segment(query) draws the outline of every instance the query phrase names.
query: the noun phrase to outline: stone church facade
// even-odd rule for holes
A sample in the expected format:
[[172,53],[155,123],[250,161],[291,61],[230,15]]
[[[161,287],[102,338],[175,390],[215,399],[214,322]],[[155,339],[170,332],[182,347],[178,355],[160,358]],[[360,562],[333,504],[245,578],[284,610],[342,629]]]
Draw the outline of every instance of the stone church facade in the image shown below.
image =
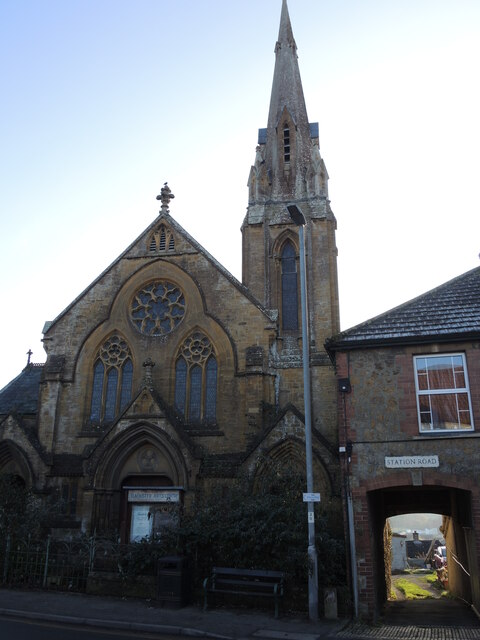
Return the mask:
[[283,0],[267,128],[260,129],[254,162],[250,170],[247,213],[242,225],[243,269],[240,283],[176,222],[171,213],[173,194],[166,183],[161,191],[159,217],[64,311],[44,327],[45,365],[30,365],[0,393],[0,473],[13,473],[38,492],[62,495],[67,506],[60,528],[65,533],[119,531],[124,541],[142,538],[168,523],[180,503],[189,508],[197,493],[217,485],[226,486],[245,473],[256,483],[266,470],[289,463],[305,469],[304,420],[298,230],[287,212],[287,204],[297,204],[305,216],[306,255],[312,396],[313,455],[315,490],[321,492],[323,508],[341,515],[335,371],[323,345],[326,339],[340,331],[336,265],[335,220],[328,198],[327,172],[319,150],[318,124],[308,122],[294,39],[287,6]]

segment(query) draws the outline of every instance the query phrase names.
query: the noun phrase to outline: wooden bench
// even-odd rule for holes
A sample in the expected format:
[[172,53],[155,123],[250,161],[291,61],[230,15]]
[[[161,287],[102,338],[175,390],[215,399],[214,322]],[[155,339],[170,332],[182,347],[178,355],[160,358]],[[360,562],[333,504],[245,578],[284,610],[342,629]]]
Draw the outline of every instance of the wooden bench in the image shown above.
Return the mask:
[[284,579],[284,572],[272,571],[214,567],[211,576],[205,579],[203,583],[204,595],[204,610],[207,611],[207,599],[209,593],[231,594],[249,596],[274,598],[275,602],[275,617],[278,618],[279,614],[279,601],[283,597]]

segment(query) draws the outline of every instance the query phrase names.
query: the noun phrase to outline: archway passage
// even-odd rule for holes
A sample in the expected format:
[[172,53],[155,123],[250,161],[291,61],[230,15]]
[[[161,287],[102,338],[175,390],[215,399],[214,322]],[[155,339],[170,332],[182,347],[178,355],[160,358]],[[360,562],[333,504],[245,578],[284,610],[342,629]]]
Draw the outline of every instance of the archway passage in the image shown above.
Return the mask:
[[[377,613],[384,613],[405,611],[405,624],[413,624],[408,605],[385,607],[388,597],[385,574],[384,528],[387,518],[408,513],[435,513],[443,515],[443,524],[442,528],[448,550],[448,584],[451,594],[469,604],[479,601],[478,567],[472,512],[472,499],[470,491],[449,487],[423,485],[393,487],[370,491],[367,495],[372,538],[373,566],[373,584]],[[430,618],[433,614],[431,603],[424,600],[425,616],[429,608],[429,624],[436,626],[435,621]],[[446,609],[438,606],[438,616],[442,612],[444,618]],[[445,620],[438,619],[439,626],[445,625]],[[415,608],[422,608],[422,603],[418,603]],[[424,625],[426,618],[420,614]],[[454,619],[459,615],[456,608]],[[395,615],[396,623],[399,615]]]

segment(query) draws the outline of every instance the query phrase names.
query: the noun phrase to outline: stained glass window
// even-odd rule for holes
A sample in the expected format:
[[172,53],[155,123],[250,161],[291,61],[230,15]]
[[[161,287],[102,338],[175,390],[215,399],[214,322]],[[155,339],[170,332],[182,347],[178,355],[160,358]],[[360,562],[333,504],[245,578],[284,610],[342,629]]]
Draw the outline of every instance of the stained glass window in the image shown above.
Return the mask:
[[130,310],[130,316],[133,323],[140,333],[153,336],[165,335],[173,331],[183,318],[185,313],[185,300],[182,291],[174,284],[164,281],[156,281],[149,284],[136,293],[131,303]]
[[90,420],[95,422],[100,420],[101,416],[103,390],[104,374],[104,366],[101,360],[98,360],[94,367],[94,375],[92,389]]
[[189,416],[192,422],[197,422],[201,419],[201,414],[202,381],[202,369],[198,366],[193,366],[190,371],[190,387],[189,410]]
[[210,357],[207,362],[206,369],[206,377],[205,412],[206,418],[208,422],[214,421],[216,417],[216,407],[217,385],[217,364],[214,357]]
[[281,255],[282,287],[282,326],[284,330],[298,330],[298,293],[295,249],[292,243],[287,241],[284,246]]
[[175,394],[175,406],[182,416],[185,416],[186,399],[187,375],[187,364],[183,358],[178,358],[176,365]]
[[94,423],[111,422],[127,405],[131,398],[133,375],[133,366],[128,345],[124,339],[115,333],[104,342],[98,351],[94,367],[91,398],[90,421]]
[[105,413],[104,417],[106,421],[111,421],[115,415],[116,403],[117,390],[118,382],[118,370],[115,368],[113,368],[108,371],[107,378],[106,392],[105,407]]
[[188,423],[214,423],[216,419],[217,375],[217,365],[212,344],[207,336],[201,332],[197,331],[190,335],[182,344],[179,350],[179,357],[176,364],[175,395],[175,405],[177,409],[184,417]]
[[133,371],[133,367],[132,363],[129,358],[124,364],[122,368],[121,396],[120,399],[120,412],[126,407],[129,402],[131,398],[132,385]]

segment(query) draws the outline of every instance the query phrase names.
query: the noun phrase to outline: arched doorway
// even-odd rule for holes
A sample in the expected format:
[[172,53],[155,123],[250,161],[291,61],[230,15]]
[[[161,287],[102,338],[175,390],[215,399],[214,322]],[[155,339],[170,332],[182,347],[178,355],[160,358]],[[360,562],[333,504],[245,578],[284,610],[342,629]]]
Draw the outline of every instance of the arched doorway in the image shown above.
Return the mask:
[[102,535],[116,533],[124,543],[160,534],[161,527],[171,523],[183,501],[184,492],[188,489],[188,468],[181,450],[166,433],[151,425],[139,424],[120,434],[106,446],[99,458],[94,478],[94,500],[92,518],[92,529]]

